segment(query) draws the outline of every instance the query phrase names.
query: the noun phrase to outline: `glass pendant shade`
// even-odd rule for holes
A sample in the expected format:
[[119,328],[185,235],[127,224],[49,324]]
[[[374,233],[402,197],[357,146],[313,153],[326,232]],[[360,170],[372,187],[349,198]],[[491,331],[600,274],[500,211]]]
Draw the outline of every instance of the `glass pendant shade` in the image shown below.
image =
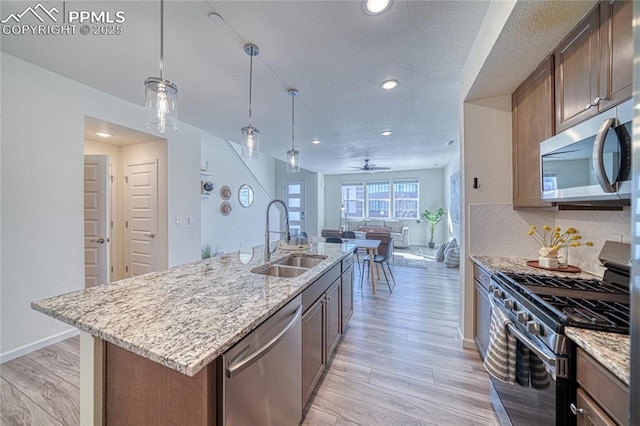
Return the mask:
[[177,87],[173,82],[163,79],[164,63],[164,0],[160,0],[160,77],[150,77],[145,80],[145,106],[147,118],[146,123],[146,128],[162,133],[177,132]]
[[169,81],[161,78],[150,77],[145,80],[145,108],[147,112],[147,116],[146,127],[151,130],[154,130],[160,133],[168,133],[177,131],[177,87]]
[[260,134],[258,129],[254,127],[250,126],[242,128],[243,137],[241,146],[242,150],[241,149],[242,156],[248,159],[259,159],[259,138]]
[[297,150],[293,149],[287,151],[287,172],[290,173],[296,173],[300,172],[299,153]]
[[259,55],[259,47],[253,44],[246,44],[244,48],[245,53],[250,56],[249,90],[249,122],[248,126],[241,129],[243,136],[241,147],[241,152],[243,158],[250,159],[259,159],[259,138],[260,134],[258,129],[252,126],[252,79],[253,57]]

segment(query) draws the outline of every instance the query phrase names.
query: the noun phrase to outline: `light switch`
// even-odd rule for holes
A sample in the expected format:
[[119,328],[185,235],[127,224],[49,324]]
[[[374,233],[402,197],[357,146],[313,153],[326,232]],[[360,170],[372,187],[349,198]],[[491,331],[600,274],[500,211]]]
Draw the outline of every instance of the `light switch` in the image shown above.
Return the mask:
[[176,217],[175,220],[175,226],[181,226],[181,217]]
[[187,221],[188,219],[188,225],[192,225],[195,224],[196,221],[195,216],[188,216]]

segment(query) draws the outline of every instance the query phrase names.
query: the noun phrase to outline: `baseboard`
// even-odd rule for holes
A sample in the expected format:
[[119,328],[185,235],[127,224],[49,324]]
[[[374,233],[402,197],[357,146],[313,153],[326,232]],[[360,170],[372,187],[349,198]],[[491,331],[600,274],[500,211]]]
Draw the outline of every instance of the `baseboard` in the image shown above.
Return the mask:
[[468,339],[464,338],[462,331],[458,327],[458,334],[462,342],[462,347],[466,349],[472,349],[477,350],[477,346],[474,339]]
[[79,335],[79,330],[75,328],[71,328],[71,329],[37,341],[10,351],[0,354],[0,364],[7,362],[19,357],[30,353],[48,346],[78,335]]

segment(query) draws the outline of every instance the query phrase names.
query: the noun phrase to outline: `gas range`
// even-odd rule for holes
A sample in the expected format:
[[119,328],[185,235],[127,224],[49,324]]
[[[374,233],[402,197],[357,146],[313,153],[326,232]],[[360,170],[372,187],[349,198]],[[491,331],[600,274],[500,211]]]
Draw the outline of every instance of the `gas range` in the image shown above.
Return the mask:
[[628,334],[630,317],[628,283],[609,282],[593,279],[577,279],[565,277],[516,273],[500,271],[494,281],[500,284],[501,291],[493,293],[497,300],[504,300],[507,309],[514,312],[516,320],[523,323],[524,316],[517,314],[527,309],[531,314],[526,321],[538,320],[557,333],[563,332],[563,326],[570,326]]
[[564,327],[570,326],[625,334],[629,334],[630,314],[630,296],[629,287],[630,265],[630,246],[622,243],[606,242],[599,256],[602,265],[607,268],[602,280],[581,278],[564,275],[535,274],[500,271],[492,276],[489,288],[493,302],[503,310],[517,328],[533,341],[541,342],[555,354],[564,355],[568,353],[568,347],[564,333]]
[[514,387],[492,378],[492,387],[515,426],[527,425],[552,424],[558,426],[575,425],[576,419],[569,409],[571,403],[575,401],[575,350],[564,333],[567,326],[629,334],[630,312],[629,278],[630,274],[630,245],[621,243],[606,242],[598,258],[607,269],[602,280],[582,278],[585,276],[556,275],[541,273],[519,273],[500,271],[492,275],[489,287],[489,299],[493,309],[499,309],[509,320],[504,326],[516,340],[518,348],[526,347],[545,366],[551,386],[543,390],[526,387]]

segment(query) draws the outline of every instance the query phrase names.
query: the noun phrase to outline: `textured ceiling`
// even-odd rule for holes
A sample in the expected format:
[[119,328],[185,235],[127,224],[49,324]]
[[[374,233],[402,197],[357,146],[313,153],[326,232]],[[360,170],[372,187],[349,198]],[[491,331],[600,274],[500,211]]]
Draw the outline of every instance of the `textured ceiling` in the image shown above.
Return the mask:
[[[376,164],[398,170],[444,167],[458,151],[459,143],[448,147],[447,140],[459,140],[459,79],[463,67],[489,4],[483,1],[395,1],[388,12],[379,16],[364,15],[360,1],[166,1],[165,6],[165,77],[179,86],[179,119],[238,143],[241,128],[248,124],[248,86],[249,58],[243,51],[244,43],[255,43],[261,50],[254,62],[253,125],[261,131],[261,151],[282,160],[291,145],[291,100],[286,90],[294,86],[301,93],[296,99],[296,148],[301,151],[303,168],[324,173],[342,173],[370,158]],[[25,36],[2,36],[1,50],[109,94],[144,105],[144,78],[159,75],[159,2],[67,2],[65,9],[124,11],[123,35]],[[519,2],[470,94],[476,97],[510,94],[587,10],[589,2]],[[0,12],[2,19],[37,2],[1,1]],[[387,78],[399,79],[400,85],[392,91],[382,91],[378,85]],[[225,20],[216,24],[207,17],[215,11]],[[389,137],[379,135],[386,128],[394,132]],[[45,6],[56,5],[62,10],[62,2],[45,2]],[[323,142],[317,146],[310,143],[315,137]]]

